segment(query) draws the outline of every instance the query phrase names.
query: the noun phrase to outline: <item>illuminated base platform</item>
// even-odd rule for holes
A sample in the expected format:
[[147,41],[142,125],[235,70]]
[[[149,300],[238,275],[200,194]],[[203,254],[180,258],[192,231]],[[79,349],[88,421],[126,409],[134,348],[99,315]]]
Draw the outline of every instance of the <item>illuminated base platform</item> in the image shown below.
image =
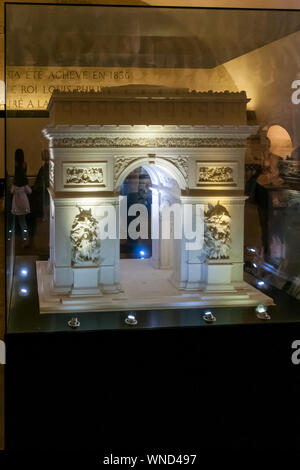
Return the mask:
[[274,305],[274,300],[245,282],[233,283],[233,289],[229,291],[223,290],[208,290],[204,285],[202,290],[186,291],[177,289],[169,280],[172,271],[166,270],[161,270],[153,268],[149,259],[126,259],[120,261],[121,271],[121,280],[122,291],[118,293],[109,293],[97,296],[73,296],[67,293],[63,294],[54,292],[53,285],[53,276],[48,270],[48,263],[44,261],[36,261],[40,313],[62,313],[78,311],[84,312],[105,311],[164,309],[173,309],[233,306],[241,306]]

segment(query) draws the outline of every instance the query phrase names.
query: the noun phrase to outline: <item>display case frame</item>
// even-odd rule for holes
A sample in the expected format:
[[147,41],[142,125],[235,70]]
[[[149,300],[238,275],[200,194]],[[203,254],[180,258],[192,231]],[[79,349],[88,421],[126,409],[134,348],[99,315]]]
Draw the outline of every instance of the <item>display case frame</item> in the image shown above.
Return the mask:
[[[257,263],[254,262],[251,266],[251,269],[248,269],[250,260],[249,262],[245,256],[246,260],[247,268],[249,280],[250,283],[257,287],[257,282],[259,279],[261,275],[262,271],[260,270],[261,271],[255,273],[254,270],[253,269],[253,265]],[[17,116],[17,115],[22,119],[21,115],[22,116],[24,115],[25,111],[21,111],[11,110],[7,108],[6,115],[7,122],[7,126],[9,127],[9,123],[12,118],[13,120],[13,116]],[[47,119],[47,112],[44,110],[38,111],[38,112],[29,110],[31,111],[27,111],[32,115],[30,116],[36,116],[39,120],[39,118],[43,118]],[[286,178],[286,182],[290,183],[291,184],[291,181],[288,182],[288,178],[291,178],[291,175],[289,171],[287,171],[286,167],[288,164],[286,161],[285,165],[282,165],[282,170],[281,172],[282,176]],[[266,292],[273,291],[274,287],[271,286],[279,286],[278,282],[276,285],[276,280],[274,281],[270,281],[268,286],[267,286],[262,289]],[[265,137],[263,133],[259,136],[260,142],[255,144],[257,148],[257,144],[259,148],[259,151],[263,152],[264,143],[264,139]],[[233,178],[234,182],[228,182],[228,184],[237,184],[238,178],[238,171],[236,167],[236,163],[234,161],[234,167],[233,172],[234,176]],[[268,272],[268,268],[270,273],[271,270],[272,272],[272,267],[268,266],[268,262],[264,261],[263,263],[264,273]],[[64,329],[63,324],[68,324],[65,320],[65,318],[68,318],[68,314],[66,314],[66,317],[64,317],[64,321],[57,319],[57,325],[62,325],[59,327]],[[202,323],[202,315],[200,314],[204,313],[204,309],[200,309],[199,313],[194,312],[193,315],[197,315],[194,317],[196,318],[198,313],[200,320],[201,325]],[[10,292],[8,292],[7,297],[7,301],[12,305],[14,295],[15,297],[16,292],[13,293],[13,297],[12,298],[9,296],[11,296]],[[238,314],[236,319],[232,319],[232,317],[229,312],[230,312],[230,309],[228,309],[228,314],[230,318],[233,323],[238,323],[242,320],[238,319]],[[10,264],[10,260],[14,260],[13,254],[14,252],[13,247],[11,251],[12,255],[7,261],[7,268],[9,269]],[[178,327],[179,323],[182,327],[183,326],[182,322],[177,318],[178,316],[175,311],[174,316],[175,314],[174,319],[176,317],[175,323]],[[292,183],[292,191],[297,191],[297,183],[298,182],[293,179]],[[9,325],[17,324],[20,320],[20,317],[16,323],[12,319],[12,323],[8,322],[8,332],[9,330]],[[6,211],[8,215],[10,210],[9,207],[9,202],[7,198]],[[107,6],[95,5],[94,4],[93,8],[107,8]],[[11,227],[11,222],[7,222],[7,226],[8,230],[12,230],[14,232]],[[41,318],[41,324],[38,322],[40,325],[43,324],[47,325],[47,321]],[[56,324],[56,319],[50,319],[50,316],[49,319],[50,323],[55,324]],[[201,184],[198,181],[197,186],[201,186],[207,184],[202,181]],[[253,151],[254,158],[255,160],[255,156],[257,153],[257,149],[256,147]],[[270,192],[276,190],[276,186],[275,188],[274,185],[270,188]],[[286,318],[283,314],[283,312],[282,312],[278,314],[282,318]],[[10,283],[9,276],[8,279],[7,286],[9,290]],[[157,310],[157,314],[160,315],[165,311],[161,311]],[[84,318],[88,319],[90,314],[86,313]],[[214,182],[215,186],[220,188],[219,183]],[[123,318],[124,314],[119,312],[118,315]],[[201,166],[203,162],[201,161],[196,164],[199,166]],[[7,197],[8,199],[9,197],[9,190],[6,191]],[[9,244],[7,244],[7,253],[9,253]],[[6,149],[9,150],[9,142],[6,146]],[[192,313],[188,311],[186,315],[192,315]],[[123,325],[121,320],[119,323],[123,329]],[[12,309],[8,308],[7,308],[7,314]],[[138,314],[142,317],[143,316],[144,316],[143,312]],[[35,317],[36,319],[39,318],[36,314],[31,318]],[[294,321],[296,317],[292,314],[293,321]],[[8,60],[7,63],[7,67],[10,67],[9,62]],[[248,119],[250,119],[250,111],[248,114]],[[11,140],[10,139],[8,135],[7,136],[7,141]],[[17,272],[16,268],[15,266],[14,270],[15,274]],[[91,317],[92,318],[94,318],[95,314],[93,313]],[[28,327],[30,331],[33,327],[32,326]],[[8,3],[6,6],[8,9],[10,6]],[[207,9],[212,13],[213,9]],[[276,278],[278,273],[276,271],[275,276],[275,278]],[[25,302],[25,297],[21,300]],[[35,304],[34,301],[31,305],[33,306]],[[209,165],[210,167],[209,159],[207,164]],[[245,166],[250,165],[248,162]],[[295,175],[295,171],[293,171],[293,175]],[[224,316],[224,320],[226,324],[226,320]],[[147,327],[151,327],[150,323]],[[285,189],[290,189],[291,189],[291,186],[290,187]],[[81,321],[82,326],[84,322]],[[7,98],[9,98],[8,94],[7,93]],[[256,317],[255,316],[255,321],[257,321]],[[262,15],[265,14],[262,11]],[[250,152],[251,150],[251,144],[250,146]],[[64,182],[62,186],[65,186]],[[12,272],[12,269],[10,269],[10,272]],[[252,275],[256,274],[256,277]],[[290,281],[290,277],[288,281],[289,283]],[[297,301],[295,305],[296,307],[297,305]],[[103,172],[103,168],[101,167],[101,168]],[[225,185],[227,188],[227,183]],[[64,188],[66,189],[70,188],[69,187],[69,185],[68,188]],[[30,272],[31,270],[33,268],[30,268]],[[295,166],[295,163],[292,164]],[[293,303],[293,300],[290,301]],[[16,319],[19,316],[17,315]],[[24,332],[27,329],[25,328]],[[81,6],[82,8],[85,6]],[[146,9],[149,7],[145,7]],[[16,263],[17,267],[18,263]],[[218,307],[216,307],[217,309],[218,311]],[[26,320],[24,320],[25,322],[26,324]],[[23,323],[24,324],[22,320],[21,323]],[[96,322],[97,324],[98,326],[98,322]],[[105,184],[105,180],[104,183],[102,184]],[[31,118],[34,119],[34,117]],[[34,287],[33,290],[35,290]],[[9,300],[11,298],[10,302]],[[7,43],[8,45],[8,40]]]

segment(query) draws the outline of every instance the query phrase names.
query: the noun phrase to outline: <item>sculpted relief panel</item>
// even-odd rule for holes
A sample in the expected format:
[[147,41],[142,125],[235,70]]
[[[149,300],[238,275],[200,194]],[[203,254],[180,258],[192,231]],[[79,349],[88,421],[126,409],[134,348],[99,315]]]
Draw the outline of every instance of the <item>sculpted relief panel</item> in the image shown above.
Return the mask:
[[[116,156],[114,162],[114,183],[116,183],[118,179],[121,174],[130,164],[139,160],[139,157],[121,156]],[[161,158],[175,165],[180,171],[184,177],[187,182],[188,179],[188,157],[186,156],[177,155],[173,156],[168,155]],[[151,160],[153,164],[155,161],[155,155],[152,160]]]
[[212,162],[197,162],[197,186],[206,185],[219,185],[224,184],[233,186],[237,184],[237,166],[236,162],[230,162],[230,164],[227,162],[220,164]]
[[81,186],[106,186],[106,163],[96,163],[82,163],[78,164],[72,163],[63,163],[63,181],[64,187]]
[[93,217],[91,209],[85,209],[78,206],[79,212],[74,218],[71,230],[70,237],[72,245],[72,263],[75,265],[86,265],[98,263],[100,255],[100,243],[98,233],[98,221]]
[[200,167],[199,169],[199,173],[198,182],[219,182],[217,183],[224,182],[233,182],[233,171],[232,167],[227,167],[224,166],[220,167]]
[[218,202],[215,206],[209,203],[208,209],[204,215],[205,226],[204,239],[204,247],[206,255],[208,259],[229,259],[230,255],[231,237],[231,217],[227,209]]
[[117,156],[114,160],[114,183],[116,183],[118,179],[121,174],[129,165],[137,160],[137,158],[121,156]]
[[168,156],[164,158],[166,159],[175,165],[180,170],[184,177],[187,182],[188,178],[188,157],[186,156],[179,155],[177,156]]

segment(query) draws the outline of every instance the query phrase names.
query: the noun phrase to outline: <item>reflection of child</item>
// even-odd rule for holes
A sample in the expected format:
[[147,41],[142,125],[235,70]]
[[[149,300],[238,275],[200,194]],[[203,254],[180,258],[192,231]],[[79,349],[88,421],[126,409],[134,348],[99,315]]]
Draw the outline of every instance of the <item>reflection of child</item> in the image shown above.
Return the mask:
[[15,172],[14,183],[11,189],[11,193],[13,194],[12,207],[12,213],[17,216],[18,222],[22,232],[22,237],[24,241],[28,239],[28,229],[26,219],[26,214],[30,214],[30,206],[29,201],[27,195],[32,192],[30,188],[27,183],[27,179],[24,168],[16,166]]

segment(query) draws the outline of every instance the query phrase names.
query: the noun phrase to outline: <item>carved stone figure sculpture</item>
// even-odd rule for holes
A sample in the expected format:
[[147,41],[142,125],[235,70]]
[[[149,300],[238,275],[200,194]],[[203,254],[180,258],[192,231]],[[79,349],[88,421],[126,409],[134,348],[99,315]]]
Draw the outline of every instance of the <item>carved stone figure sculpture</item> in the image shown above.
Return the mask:
[[78,206],[79,212],[75,217],[73,222],[70,236],[72,244],[72,263],[78,265],[82,264],[95,263],[99,262],[100,250],[100,243],[97,231],[98,221],[92,216],[91,209],[84,209]]
[[206,255],[208,259],[229,259],[231,238],[230,234],[231,230],[230,223],[231,225],[231,217],[227,209],[218,203],[214,206],[209,203],[208,209],[205,213],[205,223],[204,244]]

